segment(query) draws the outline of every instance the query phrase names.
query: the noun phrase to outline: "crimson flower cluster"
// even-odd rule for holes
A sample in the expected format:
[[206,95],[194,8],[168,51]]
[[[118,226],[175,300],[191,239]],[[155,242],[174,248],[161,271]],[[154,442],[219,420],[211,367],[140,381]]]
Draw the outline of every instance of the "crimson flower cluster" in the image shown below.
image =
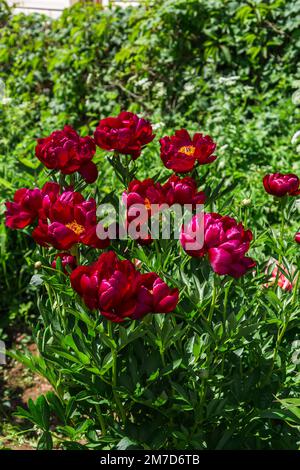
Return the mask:
[[[190,256],[197,257],[202,257],[207,255],[214,272],[220,275],[227,275],[238,278],[244,275],[247,271],[255,266],[255,262],[252,258],[245,256],[250,247],[250,243],[252,239],[252,231],[244,229],[242,223],[237,223],[235,219],[227,216],[222,216],[216,213],[205,213],[203,217],[195,215],[187,226],[182,228],[180,239],[181,244],[183,248]],[[203,230],[203,237],[197,237]]]
[[95,200],[91,198],[87,200],[79,193],[72,190],[67,190],[59,194],[60,188],[58,184],[49,182],[45,184],[41,190],[37,188],[31,190],[24,188],[16,191],[13,202],[6,202],[6,225],[13,229],[21,229],[33,224],[37,221],[37,225],[33,230],[32,235],[35,241],[42,246],[52,246],[57,249],[67,250],[77,243],[81,243],[96,248],[106,248],[109,244],[109,240],[101,240],[97,237],[96,232],[97,223],[96,216],[96,204]]
[[[139,215],[140,225],[148,222],[151,216],[167,207],[177,204],[182,205],[190,205],[192,209],[198,204],[204,204],[206,197],[203,191],[197,191],[197,182],[191,177],[185,177],[181,178],[176,175],[172,175],[163,185],[149,178],[142,181],[134,180],[130,183],[128,189],[123,194],[123,201],[126,206],[127,212],[127,223],[132,222],[139,211],[137,207],[142,206],[146,208],[144,218],[142,214]],[[139,237],[139,242],[143,244],[151,243],[152,240],[150,236],[145,237]]]
[[[60,178],[61,184],[53,182],[46,183],[42,189],[17,189],[12,202],[6,202],[6,225],[13,229],[23,229],[28,226],[33,226],[32,237],[39,245],[58,250],[51,264],[53,269],[61,266],[66,275],[70,273],[71,284],[89,308],[99,310],[103,316],[115,322],[121,322],[128,318],[139,319],[150,313],[168,313],[175,309],[179,296],[178,288],[172,289],[154,272],[141,274],[130,260],[120,260],[113,251],[101,254],[96,262],[90,265],[78,266],[77,246],[81,244],[97,249],[106,249],[110,243],[109,239],[100,239],[97,235],[96,201],[92,198],[86,199],[74,189],[75,179],[71,178],[68,186],[65,178]],[[118,116],[101,119],[95,130],[93,138],[88,136],[82,137],[69,125],[37,140],[36,157],[49,169],[68,176],[78,172],[88,184],[97,180],[98,171],[93,159],[97,147],[114,153],[114,159],[121,154],[129,155],[133,161],[139,157],[143,148],[155,138],[150,122],[132,113],[123,111]],[[160,155],[165,167],[174,172],[163,185],[150,178],[141,181],[134,179],[122,195],[127,211],[127,223],[137,215],[135,208],[139,205],[144,206],[147,221],[155,212],[174,205],[188,205],[193,211],[197,204],[205,204],[205,193],[198,190],[196,181],[190,176],[180,177],[174,173],[189,173],[195,166],[211,163],[217,158],[214,154],[216,145],[210,136],[196,133],[192,138],[186,129],[180,129],[171,136],[165,136],[160,141]],[[187,243],[192,241],[199,219],[195,215],[187,228],[183,228],[181,235],[181,244],[190,255],[202,257],[207,254],[214,271],[219,274],[239,277],[256,264],[247,254],[253,234],[232,218],[215,214],[204,214],[204,245],[190,251]],[[289,182],[284,181],[290,195],[299,190],[299,181],[295,182],[289,174]],[[145,243],[153,241],[149,236],[138,241]],[[268,183],[268,187],[276,185],[273,180]]]
[[6,202],[6,225],[12,229],[22,229],[34,223],[38,217],[44,218],[49,207],[56,199],[59,193],[60,188],[58,184],[49,182],[44,185],[42,189],[35,188],[31,189],[22,188],[16,191],[12,202]]
[[98,173],[95,163],[91,161],[96,151],[95,141],[90,136],[80,137],[74,129],[70,126],[65,126],[63,130],[54,131],[50,136],[38,139],[36,149],[36,156],[48,169],[61,171],[61,173],[67,175],[76,172],[80,173],[87,183],[92,183],[97,179]]
[[145,205],[148,210],[151,211],[151,205],[161,205],[166,204],[170,206],[174,204],[186,205],[189,204],[193,205],[200,204],[204,204],[205,200],[205,193],[202,191],[197,192],[197,182],[191,177],[187,177],[181,178],[173,174],[164,185],[153,181],[155,180],[149,178],[142,181],[134,180],[130,183],[127,190],[123,194],[123,200],[128,208],[136,204],[140,204]]
[[96,209],[96,201],[92,198],[85,200],[83,196],[77,192],[67,190],[57,197],[55,201],[47,207],[47,210],[40,216],[37,227],[33,230],[32,235],[35,241],[42,246],[52,246],[59,250],[66,250],[71,249],[73,245],[79,243],[96,248],[106,248],[110,243],[109,239],[104,240],[100,240],[97,236],[96,230],[97,226]]
[[174,310],[178,301],[179,293],[177,288],[170,289],[166,283],[154,272],[143,274],[137,271],[133,263],[128,260],[120,260],[112,250],[101,255],[96,262],[88,266],[79,266],[70,274],[71,284],[74,289],[83,299],[88,308],[99,310],[102,315],[113,322],[123,322],[126,318],[135,319],[140,319],[149,313],[168,313]]

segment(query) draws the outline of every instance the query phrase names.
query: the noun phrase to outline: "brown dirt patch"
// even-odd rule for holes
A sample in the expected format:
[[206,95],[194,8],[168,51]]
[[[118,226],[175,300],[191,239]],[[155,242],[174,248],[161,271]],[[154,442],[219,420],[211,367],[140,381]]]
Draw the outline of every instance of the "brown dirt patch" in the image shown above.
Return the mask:
[[[18,406],[25,407],[29,399],[35,400],[41,395],[53,390],[53,389],[46,379],[38,375],[34,374],[23,365],[14,360],[9,360],[7,365],[0,368],[0,411],[1,421],[12,423],[12,425],[20,426],[21,421],[12,415]],[[0,445],[15,450],[31,450],[35,448],[24,439],[17,443],[14,437],[6,434],[5,429],[0,427]],[[31,354],[38,354],[36,345],[32,343],[25,344],[25,347],[29,350]],[[24,344],[24,337],[20,335],[15,338],[15,344],[17,348]]]
[[[36,400],[40,395],[53,390],[52,387],[46,379],[29,371],[24,365],[13,360],[8,366],[4,374],[5,379],[4,382],[4,386],[16,393],[22,405],[26,405],[29,399]],[[36,345],[32,343],[27,345],[27,348],[33,356],[38,354]],[[17,343],[21,341],[17,339]]]

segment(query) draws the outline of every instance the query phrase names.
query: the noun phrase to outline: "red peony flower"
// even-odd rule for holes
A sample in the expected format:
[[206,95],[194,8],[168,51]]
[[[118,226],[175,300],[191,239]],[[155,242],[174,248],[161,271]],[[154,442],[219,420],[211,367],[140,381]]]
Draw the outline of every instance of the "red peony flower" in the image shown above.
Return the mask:
[[116,117],[110,117],[100,120],[95,132],[94,137],[96,144],[101,148],[105,150],[118,152],[118,153],[131,155],[134,160],[139,157],[140,154],[143,147],[154,139],[155,135],[153,134],[151,124],[147,121],[130,112],[122,112]]
[[109,246],[109,239],[101,240],[97,237],[96,230],[97,225],[96,214],[96,203],[94,199],[85,200],[80,193],[72,191],[65,191],[58,197],[54,203],[47,208],[47,214],[44,210],[44,216],[39,219],[38,225],[34,230],[32,235],[36,242],[43,246],[52,246],[59,250],[69,250],[75,243],[80,243],[97,248],[103,248]]
[[168,313],[175,309],[179,296],[178,289],[171,289],[154,273],[142,274],[137,271],[133,263],[127,260],[120,261],[114,252],[110,251],[101,255],[95,263],[89,266],[79,266],[72,273],[70,277],[72,287],[83,299],[88,308],[93,309],[98,309],[103,316],[114,322],[123,322],[126,318],[137,319],[144,317],[147,313]]
[[170,206],[174,204],[186,205],[191,204],[193,205],[198,204],[204,204],[206,198],[204,191],[197,192],[197,186],[196,182],[193,178],[189,177],[180,178],[180,176],[172,175],[167,182],[163,185],[162,190],[164,194],[166,203]]
[[[158,206],[164,203],[165,201],[164,197],[160,183],[155,183],[151,178],[141,181],[137,180],[133,180],[128,186],[128,190],[123,193],[122,199],[128,210],[132,207],[140,205],[145,207],[149,216],[153,215],[153,205]],[[136,217],[134,216],[129,216],[129,220],[132,220]]]
[[151,217],[160,210],[160,206],[165,202],[164,195],[160,183],[156,183],[150,178],[143,181],[134,180],[128,185],[128,190],[124,192],[122,198],[127,210],[126,224],[128,229],[130,223],[133,223],[131,227],[135,229],[136,234],[129,233],[135,240],[144,245],[149,244],[153,241],[149,233],[149,229],[148,224]]
[[77,264],[76,257],[67,252],[62,252],[64,253],[58,253],[55,257],[55,258],[51,264],[52,269],[56,269],[57,262],[57,258],[60,258],[62,266],[64,274],[68,274],[66,267],[68,267],[72,270],[74,270],[77,266]]
[[[220,275],[229,275],[236,278],[240,277],[246,273],[246,271],[254,267],[255,263],[253,259],[245,256],[246,253],[249,249],[252,238],[252,234],[250,230],[245,230],[241,223],[238,224],[233,218],[213,213],[205,213],[202,218],[198,215],[194,215],[187,227],[183,227],[180,238],[180,241],[183,248],[190,256],[197,257],[201,257],[207,254],[211,265],[214,271]],[[203,230],[203,237],[196,238]]]
[[[151,237],[148,233],[148,227],[151,217],[167,208],[175,204],[183,205],[187,204],[195,207],[196,204],[203,204],[205,200],[205,195],[203,191],[197,192],[197,185],[194,179],[190,177],[181,178],[173,174],[164,185],[155,182],[150,178],[143,181],[133,180],[129,185],[128,190],[123,193],[123,201],[127,209],[127,229],[131,222],[137,222],[132,226],[137,232],[133,238],[142,244],[148,244],[153,241]],[[142,232],[142,225],[144,232],[139,237],[138,233]]]
[[140,290],[138,297],[137,307],[133,318],[141,318],[148,313],[168,313],[174,310],[177,305],[179,297],[179,292],[177,288],[171,290],[169,287],[157,274],[152,272],[153,273],[141,274],[140,286]]
[[297,232],[295,235],[294,239],[299,245],[300,243],[300,232]]
[[282,197],[286,195],[290,195],[294,196],[300,194],[299,186],[300,182],[298,177],[294,174],[287,174],[276,173],[272,174],[267,174],[263,179],[263,184],[266,191],[273,196]]
[[16,191],[15,193],[13,202],[6,202],[7,211],[5,213],[7,226],[12,229],[22,229],[29,225],[33,224],[40,214],[50,201],[54,201],[59,193],[59,185],[55,183],[46,183],[41,190],[37,188],[31,189],[22,188]]
[[75,172],[79,172],[87,183],[92,183],[97,179],[98,173],[96,165],[91,161],[95,153],[96,149],[94,141],[91,137],[80,137],[74,129],[70,126],[65,126],[63,130],[54,131],[49,137],[38,139],[36,149],[36,157],[49,169],[59,170],[64,174],[71,174]]
[[204,136],[199,133],[194,134],[192,139],[186,129],[183,129],[175,131],[175,135],[165,137],[160,139],[161,149],[160,155],[165,167],[179,173],[185,173],[191,171],[194,167],[195,163],[197,162],[201,165],[213,162],[217,157],[213,153],[217,145],[213,141],[210,136]]

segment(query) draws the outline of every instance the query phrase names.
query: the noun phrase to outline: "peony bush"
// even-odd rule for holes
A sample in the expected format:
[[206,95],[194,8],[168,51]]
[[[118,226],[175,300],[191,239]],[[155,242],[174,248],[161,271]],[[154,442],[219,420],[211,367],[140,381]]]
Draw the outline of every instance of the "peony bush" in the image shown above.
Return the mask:
[[[299,190],[299,179],[295,174],[266,174],[261,184],[261,191],[266,191],[264,203],[274,207],[280,219],[280,232],[263,231],[247,215],[247,204],[235,210],[231,193],[236,189],[222,179],[216,184],[208,166],[217,160],[216,144],[210,136],[197,132],[192,137],[186,129],[175,130],[174,135],[160,137],[161,167],[156,177],[139,179],[136,159],[142,159],[145,149],[152,141],[150,153],[159,151],[151,123],[135,114],[123,111],[118,116],[101,119],[92,136],[81,137],[70,125],[37,140],[36,156],[45,166],[45,184],[40,188],[22,188],[17,190],[13,200],[6,203],[6,225],[11,229],[22,230],[36,242],[35,270],[31,283],[36,290],[40,318],[33,331],[40,355],[32,356],[25,352],[13,352],[13,356],[47,379],[54,390],[28,403],[28,409],[19,409],[17,415],[30,421],[39,434],[38,448],[91,449],[165,449],[296,448],[299,437],[298,391],[299,363],[295,344],[299,330],[299,258],[297,254],[299,235],[286,241],[285,226],[289,222]],[[167,207],[175,205],[183,210],[179,237],[154,238],[148,224],[156,218],[162,223]],[[109,202],[116,210],[120,201],[125,210],[125,220],[106,224],[99,216],[97,207]],[[101,157],[111,163],[112,175],[109,193],[102,192]],[[123,236],[133,223],[138,236]],[[265,257],[265,245],[274,256]],[[117,236],[110,237],[112,227]]]

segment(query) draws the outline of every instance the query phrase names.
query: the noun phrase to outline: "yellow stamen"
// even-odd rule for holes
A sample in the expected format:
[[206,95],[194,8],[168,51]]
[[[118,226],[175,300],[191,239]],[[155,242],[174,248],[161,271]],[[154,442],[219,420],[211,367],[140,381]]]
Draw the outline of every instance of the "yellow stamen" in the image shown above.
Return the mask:
[[82,225],[78,224],[75,220],[73,222],[66,224],[66,227],[73,231],[76,235],[81,235],[85,230],[85,229]]
[[191,146],[182,146],[179,150],[179,152],[185,154],[187,156],[193,156],[195,152],[196,148],[194,146],[190,145]]
[[147,198],[145,198],[144,203],[147,210],[150,209],[151,209],[151,203],[149,199]]

